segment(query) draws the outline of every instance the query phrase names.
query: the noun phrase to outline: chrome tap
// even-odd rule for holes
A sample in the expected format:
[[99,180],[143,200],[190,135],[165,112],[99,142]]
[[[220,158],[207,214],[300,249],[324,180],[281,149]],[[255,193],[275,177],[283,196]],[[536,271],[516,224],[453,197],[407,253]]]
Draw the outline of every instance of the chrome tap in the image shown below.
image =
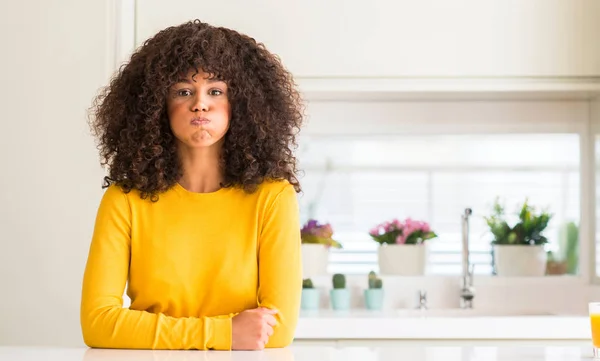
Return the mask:
[[421,310],[425,310],[428,308],[427,305],[427,295],[426,291],[422,290],[419,290],[418,293],[418,303],[416,308]]
[[473,286],[473,279],[474,265],[471,265],[469,259],[469,217],[472,213],[471,208],[466,208],[463,215],[461,215],[462,221],[462,283],[460,292],[461,308],[473,308],[473,299],[475,295],[475,290]]

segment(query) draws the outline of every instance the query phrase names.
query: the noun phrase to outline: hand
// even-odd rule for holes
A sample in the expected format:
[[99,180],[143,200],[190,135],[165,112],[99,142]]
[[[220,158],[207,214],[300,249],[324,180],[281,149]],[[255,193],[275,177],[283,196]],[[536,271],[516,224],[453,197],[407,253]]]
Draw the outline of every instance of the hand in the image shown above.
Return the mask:
[[273,328],[276,324],[276,320],[274,316],[278,311],[262,307],[257,308],[244,311],[233,317],[232,322],[232,349],[237,350],[263,350],[273,332]]

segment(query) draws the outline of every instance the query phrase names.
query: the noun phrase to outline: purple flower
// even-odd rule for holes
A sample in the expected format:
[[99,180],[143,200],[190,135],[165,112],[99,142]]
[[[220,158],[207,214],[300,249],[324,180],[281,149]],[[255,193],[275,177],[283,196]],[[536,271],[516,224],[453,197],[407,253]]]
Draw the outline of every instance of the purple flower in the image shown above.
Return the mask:
[[301,236],[303,243],[319,243],[327,245],[328,247],[332,246],[337,248],[341,248],[341,244],[333,239],[333,229],[330,223],[321,224],[316,220],[311,219],[302,227],[301,232]]
[[318,227],[318,221],[316,220],[309,220],[306,224],[302,229],[301,232],[306,232],[310,233],[311,232]]

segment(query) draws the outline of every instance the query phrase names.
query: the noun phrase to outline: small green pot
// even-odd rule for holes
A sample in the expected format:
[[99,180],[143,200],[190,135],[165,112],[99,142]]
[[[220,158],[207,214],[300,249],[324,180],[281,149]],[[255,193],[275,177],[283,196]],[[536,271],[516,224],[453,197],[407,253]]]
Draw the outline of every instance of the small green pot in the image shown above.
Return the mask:
[[333,289],[330,291],[331,305],[334,310],[350,310],[350,293],[348,289]]
[[364,292],[365,302],[366,308],[370,310],[381,310],[383,307],[383,302],[384,294],[383,289],[366,289]]
[[303,288],[301,295],[301,309],[306,310],[316,310],[319,308],[320,298],[319,290],[312,288]]

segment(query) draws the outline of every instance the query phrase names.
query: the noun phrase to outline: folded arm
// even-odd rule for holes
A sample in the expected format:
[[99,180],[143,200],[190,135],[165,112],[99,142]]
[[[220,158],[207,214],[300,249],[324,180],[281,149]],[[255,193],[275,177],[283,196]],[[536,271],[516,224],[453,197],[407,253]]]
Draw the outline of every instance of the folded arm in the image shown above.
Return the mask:
[[299,314],[302,278],[301,271],[301,261],[299,213],[298,204],[295,191],[291,185],[287,185],[277,196],[265,215],[265,219],[259,242],[258,260],[259,266],[259,285],[258,298],[259,306],[279,310],[276,315],[277,323],[266,347],[271,348],[287,347],[292,341],[294,336]]
[[111,186],[104,194],[98,212],[92,241],[84,274],[80,314],[81,327],[85,344],[91,347],[105,348],[152,349],[218,349],[227,350],[231,348],[231,320],[233,314],[214,317],[193,317],[177,318],[143,311],[124,309],[122,297],[129,272],[131,233],[131,210],[125,195],[117,187]]

